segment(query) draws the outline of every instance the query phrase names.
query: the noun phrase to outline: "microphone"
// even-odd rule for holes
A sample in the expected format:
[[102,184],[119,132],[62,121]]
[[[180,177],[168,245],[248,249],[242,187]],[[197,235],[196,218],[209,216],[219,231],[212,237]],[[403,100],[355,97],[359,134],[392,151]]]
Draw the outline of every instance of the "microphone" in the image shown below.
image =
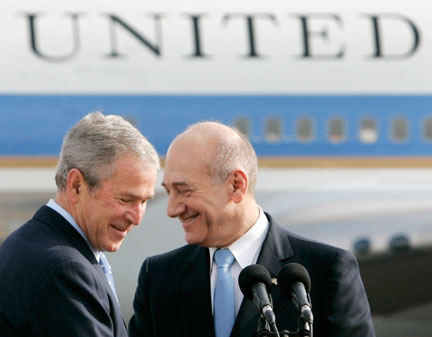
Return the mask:
[[280,290],[283,295],[290,299],[292,299],[298,310],[301,318],[312,326],[313,322],[312,306],[310,300],[309,293],[311,286],[311,282],[309,274],[305,267],[297,263],[289,263],[281,269],[277,277],[277,283]]
[[272,285],[271,277],[268,271],[264,266],[256,264],[248,266],[241,271],[238,279],[240,288],[245,297],[254,302],[258,308],[259,311],[275,332],[277,332],[276,324],[276,320],[271,301],[268,294],[270,293]]

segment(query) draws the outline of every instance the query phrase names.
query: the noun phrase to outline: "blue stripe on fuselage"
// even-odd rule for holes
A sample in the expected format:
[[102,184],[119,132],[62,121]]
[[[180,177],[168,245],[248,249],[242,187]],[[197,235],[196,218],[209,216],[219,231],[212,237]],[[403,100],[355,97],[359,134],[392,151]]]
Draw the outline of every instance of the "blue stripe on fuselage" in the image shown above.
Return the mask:
[[[424,140],[422,136],[422,121],[426,118],[432,116],[432,96],[410,95],[395,96],[389,95],[289,95],[285,96],[273,95],[0,95],[0,156],[58,155],[62,140],[68,129],[87,113],[98,110],[106,114],[118,114],[134,120],[141,131],[155,146],[160,154],[165,154],[168,146],[172,139],[189,125],[197,121],[208,120],[217,120],[229,124],[239,117],[249,117],[252,128],[251,140],[258,155],[273,156],[401,156],[430,155],[432,148],[431,143]],[[360,119],[365,117],[374,117],[378,124],[378,141],[373,144],[362,144],[357,138]],[[332,117],[343,117],[346,121],[348,134],[344,143],[334,144],[329,141],[327,134],[327,122]],[[306,143],[297,142],[295,134],[295,123],[297,119],[304,116],[314,119],[316,135],[313,141]],[[403,116],[408,120],[410,128],[408,141],[400,143],[390,142],[390,121],[397,116]],[[266,119],[275,117],[280,118],[283,124],[283,136],[280,142],[270,142],[265,139],[265,129]]]

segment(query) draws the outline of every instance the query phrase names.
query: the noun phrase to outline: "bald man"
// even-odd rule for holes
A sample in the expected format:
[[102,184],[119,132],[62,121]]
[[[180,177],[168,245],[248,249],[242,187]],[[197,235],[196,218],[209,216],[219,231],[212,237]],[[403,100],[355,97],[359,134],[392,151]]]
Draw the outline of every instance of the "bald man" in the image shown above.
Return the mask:
[[[130,337],[146,336],[247,337],[256,336],[259,313],[253,302],[243,298],[237,281],[240,271],[249,265],[257,263],[266,267],[275,278],[283,266],[292,262],[302,264],[309,272],[312,282],[311,298],[313,306],[314,324],[314,335],[321,337],[371,337],[375,336],[368,302],[355,257],[350,252],[300,237],[278,226],[269,214],[264,212],[255,201],[254,194],[257,172],[257,159],[251,143],[235,130],[217,122],[201,122],[190,127],[173,141],[167,152],[163,185],[169,197],[167,212],[170,217],[179,219],[184,229],[187,245],[170,252],[145,259],[142,267],[134,301],[135,314],[129,324]],[[278,328],[282,330],[296,331],[298,327],[298,314],[292,302],[280,294],[277,287],[273,287],[272,295]],[[219,297],[222,289],[226,289],[226,284],[230,284],[229,296],[221,307]],[[223,271],[219,265],[220,256],[229,256],[229,262]]]

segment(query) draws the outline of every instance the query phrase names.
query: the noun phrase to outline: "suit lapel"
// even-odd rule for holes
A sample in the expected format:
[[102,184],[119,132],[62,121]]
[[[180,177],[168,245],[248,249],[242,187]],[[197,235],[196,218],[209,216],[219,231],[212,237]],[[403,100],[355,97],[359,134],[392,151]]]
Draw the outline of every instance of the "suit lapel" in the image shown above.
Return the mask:
[[115,306],[119,306],[117,301],[103,271],[90,248],[85,240],[77,230],[62,216],[54,210],[47,206],[42,206],[34,216],[34,219],[48,225],[53,230],[70,242],[70,244],[78,250],[93,266],[101,279],[110,298],[111,302],[113,302]]
[[[209,259],[209,249],[196,246],[190,246],[192,250],[184,264],[181,279],[181,288],[180,293],[182,297],[179,307],[181,314],[180,322],[181,330],[175,333],[178,335],[185,336],[207,336],[211,337],[214,336],[214,327],[211,306],[210,274]],[[193,326],[193,331],[190,330]]]
[[34,216],[34,219],[47,225],[55,232],[56,232],[70,242],[72,246],[79,250],[82,255],[88,259],[90,263],[94,264],[98,264],[98,263],[93,253],[83,237],[80,235],[66,219],[54,210],[49,207],[44,205],[38,210]]
[[[268,213],[265,213],[269,222],[269,227],[268,232],[264,241],[258,258],[257,263],[266,267],[274,279],[278,274],[283,265],[285,260],[293,255],[293,252],[286,234],[281,232],[279,227],[274,221]],[[259,313],[257,308],[253,302],[247,299],[243,299],[241,306],[234,325],[231,337],[245,337],[252,336],[256,333],[259,316]],[[277,287],[273,287],[272,292],[273,303],[277,302],[279,295],[279,291]]]

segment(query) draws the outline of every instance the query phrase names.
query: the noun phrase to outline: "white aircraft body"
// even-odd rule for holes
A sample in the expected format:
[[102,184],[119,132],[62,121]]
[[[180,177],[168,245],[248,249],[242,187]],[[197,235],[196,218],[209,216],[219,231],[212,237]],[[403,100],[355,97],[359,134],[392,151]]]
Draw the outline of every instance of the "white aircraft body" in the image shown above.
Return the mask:
[[[85,114],[94,110],[123,115],[137,126],[163,156],[171,140],[188,125],[199,120],[215,119],[237,127],[248,136],[262,163],[256,193],[258,202],[284,226],[297,233],[355,251],[358,255],[373,312],[378,336],[426,336],[431,330],[432,292],[424,285],[432,281],[432,275],[409,269],[412,256],[417,261],[430,261],[432,187],[431,154],[432,138],[432,19],[432,2],[425,0],[400,1],[376,1],[308,0],[293,2],[280,0],[194,1],[109,1],[1,0],[0,8],[0,240],[28,219],[39,206],[55,195],[54,164],[65,132]],[[179,222],[166,216],[166,197],[159,186],[141,226],[131,233],[118,253],[110,255],[125,320],[130,318],[139,268],[145,257],[175,248],[186,243]],[[379,275],[384,272],[394,278],[381,289],[369,275]],[[395,283],[412,275],[417,275],[414,290]]]

